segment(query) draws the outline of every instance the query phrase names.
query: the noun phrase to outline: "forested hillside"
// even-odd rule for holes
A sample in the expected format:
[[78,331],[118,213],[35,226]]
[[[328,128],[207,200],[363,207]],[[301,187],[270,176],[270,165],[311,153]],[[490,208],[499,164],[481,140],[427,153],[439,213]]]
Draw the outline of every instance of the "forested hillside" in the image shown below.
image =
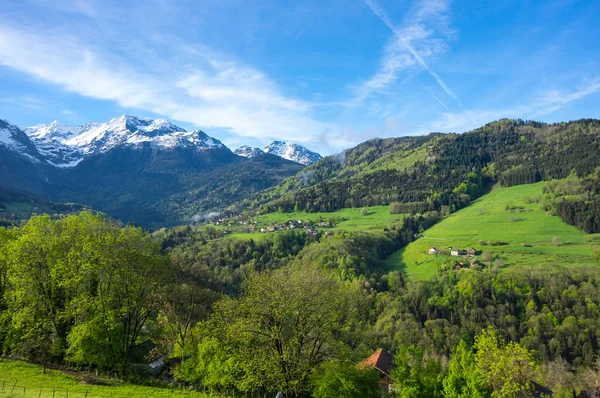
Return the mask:
[[581,120],[567,123],[547,124],[537,122],[504,119],[464,134],[438,135],[369,141],[340,155],[326,158],[291,179],[285,180],[280,187],[268,191],[254,202],[254,206],[262,206],[262,212],[302,210],[312,212],[337,210],[341,208],[386,205],[395,202],[401,203],[403,211],[423,212],[435,210],[440,211],[445,205],[451,211],[461,208],[484,193],[495,183],[510,186],[566,177],[572,172],[581,177],[587,176],[600,166],[600,120]]

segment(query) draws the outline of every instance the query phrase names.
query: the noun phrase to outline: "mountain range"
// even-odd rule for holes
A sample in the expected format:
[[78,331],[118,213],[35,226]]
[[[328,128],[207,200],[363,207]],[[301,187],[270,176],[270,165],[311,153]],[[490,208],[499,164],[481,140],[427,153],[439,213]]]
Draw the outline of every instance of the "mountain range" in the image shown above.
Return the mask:
[[244,145],[235,150],[234,153],[240,156],[249,158],[266,153],[272,154],[304,165],[311,165],[322,159],[321,155],[306,148],[292,142],[275,141],[262,149],[249,147]]
[[221,142],[199,130],[189,132],[165,120],[157,120],[124,115],[103,123],[93,123],[81,126],[70,126],[55,122],[22,129],[4,120],[0,120],[0,185],[38,195],[49,200],[82,203],[127,221],[153,227],[184,223],[207,210],[224,209],[230,204],[250,194],[277,184],[284,178],[295,174],[306,164],[321,159],[319,155],[295,143],[286,143],[278,150],[282,143],[277,141],[270,145],[273,149],[247,156],[238,156]]

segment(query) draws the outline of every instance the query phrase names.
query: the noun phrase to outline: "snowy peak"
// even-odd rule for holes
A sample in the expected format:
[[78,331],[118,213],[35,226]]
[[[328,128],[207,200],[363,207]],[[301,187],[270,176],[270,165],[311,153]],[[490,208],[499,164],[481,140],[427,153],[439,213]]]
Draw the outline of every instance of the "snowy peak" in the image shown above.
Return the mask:
[[0,119],[0,146],[4,147],[11,151],[15,152],[33,162],[38,162],[42,161],[40,154],[25,132],[16,126],[7,122],[7,121]]
[[42,124],[30,127],[24,130],[25,132],[32,140],[49,142],[54,141],[63,142],[78,134],[77,127],[62,124],[57,121],[53,121],[52,123],[46,125]]
[[46,125],[42,124],[26,128],[25,132],[34,143],[41,155],[45,158],[48,163],[58,167],[70,167],[75,165],[81,161],[83,156],[80,148],[70,146],[66,144],[67,140],[71,139],[79,134],[79,128],[74,126],[64,125],[56,121]]
[[268,145],[263,149],[265,153],[269,153],[304,165],[310,165],[319,161],[322,157],[319,153],[313,152],[302,146],[291,142],[275,141]]
[[195,150],[205,150],[225,147],[222,143],[199,130],[189,132],[163,119],[156,119],[140,118],[128,115],[123,115],[102,123],[93,123],[77,127],[62,125],[56,121],[46,125],[38,125],[26,129],[26,133],[34,142],[43,156],[52,164],[59,167],[73,167],[88,156],[103,153],[119,146],[129,146],[142,147],[149,144],[152,148],[165,149],[172,149],[183,147]]
[[175,133],[184,133],[185,130],[165,120],[160,119],[154,120],[127,115],[123,115],[112,119],[105,123],[94,123],[79,127],[79,134],[71,138],[65,142],[67,145],[80,148],[86,154],[95,154],[105,152],[119,145],[134,144],[138,144],[142,142],[156,142],[159,146],[165,136]]
[[264,154],[264,153],[261,149],[257,148],[253,148],[246,145],[244,145],[235,150],[234,153],[239,156],[250,158]]

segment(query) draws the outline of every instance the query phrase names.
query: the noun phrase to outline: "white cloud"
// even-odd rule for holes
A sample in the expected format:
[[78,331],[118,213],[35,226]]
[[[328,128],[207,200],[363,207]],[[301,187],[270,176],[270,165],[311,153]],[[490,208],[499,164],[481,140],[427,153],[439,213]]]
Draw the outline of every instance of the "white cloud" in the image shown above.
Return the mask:
[[237,135],[265,139],[279,138],[301,142],[310,142],[331,126],[316,120],[310,116],[312,107],[310,103],[285,96],[274,82],[258,70],[248,66],[220,58],[210,51],[204,51],[190,62],[183,64],[169,64],[170,68],[165,68],[163,59],[156,70],[147,67],[149,59],[142,68],[136,66],[135,60],[124,59],[104,52],[100,49],[87,46],[70,36],[40,36],[0,24],[0,64],[4,65],[57,85],[68,91],[92,98],[116,101],[122,107],[140,109],[203,128],[216,128],[228,130]]

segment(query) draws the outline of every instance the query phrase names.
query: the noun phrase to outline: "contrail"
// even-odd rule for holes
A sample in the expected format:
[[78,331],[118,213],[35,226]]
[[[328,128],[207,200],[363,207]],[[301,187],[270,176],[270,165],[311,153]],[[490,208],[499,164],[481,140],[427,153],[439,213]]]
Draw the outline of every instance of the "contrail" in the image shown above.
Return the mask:
[[379,19],[391,30],[417,61],[437,82],[444,91],[451,97],[462,107],[462,104],[455,94],[451,91],[437,74],[431,70],[427,63],[420,57],[412,47],[400,34],[384,10],[379,7],[373,0],[365,0],[365,2]]
[[434,94],[431,92],[421,84],[419,83],[422,88],[428,93],[441,105],[447,110],[451,113],[453,113],[452,112],[449,107]]

